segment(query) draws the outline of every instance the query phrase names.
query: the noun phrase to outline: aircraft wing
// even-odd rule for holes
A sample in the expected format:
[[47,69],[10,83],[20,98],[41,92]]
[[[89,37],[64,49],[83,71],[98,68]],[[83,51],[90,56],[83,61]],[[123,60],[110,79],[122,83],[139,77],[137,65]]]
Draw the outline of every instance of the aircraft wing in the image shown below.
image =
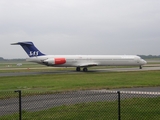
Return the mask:
[[80,67],[87,67],[98,66],[98,64],[96,63],[88,63],[86,64],[82,64],[78,66]]

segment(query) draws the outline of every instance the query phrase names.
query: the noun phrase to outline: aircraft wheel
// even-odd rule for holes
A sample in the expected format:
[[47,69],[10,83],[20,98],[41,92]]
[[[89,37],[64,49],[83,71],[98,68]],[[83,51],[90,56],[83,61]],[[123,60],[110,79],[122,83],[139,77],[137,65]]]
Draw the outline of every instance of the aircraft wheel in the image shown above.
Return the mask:
[[139,66],[139,69],[142,69],[142,66]]
[[86,72],[89,70],[85,67],[84,69],[83,67],[83,71]]
[[80,71],[81,70],[79,66],[78,68],[77,66],[76,71]]

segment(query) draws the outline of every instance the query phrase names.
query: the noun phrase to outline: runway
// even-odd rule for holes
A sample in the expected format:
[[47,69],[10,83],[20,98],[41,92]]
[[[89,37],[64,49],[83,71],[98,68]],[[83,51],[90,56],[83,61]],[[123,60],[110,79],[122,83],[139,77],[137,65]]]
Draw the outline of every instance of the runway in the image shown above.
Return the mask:
[[[79,73],[79,74],[84,72],[80,71],[82,72],[78,72],[74,70],[66,70],[68,69],[64,70],[51,71],[45,72],[21,72],[17,73],[19,72],[13,73],[0,73],[0,77],[5,76],[20,76],[35,75],[50,74],[68,74]],[[130,68],[114,68],[102,69],[98,69],[92,70],[94,69],[89,69],[88,72],[107,72],[105,73],[110,72],[123,72],[127,71],[125,72],[130,71],[147,71],[156,70],[160,70],[160,66],[154,67],[156,66],[151,66],[153,67],[143,67],[143,69],[139,69],[138,67]]]
[[[32,111],[38,111],[47,109],[58,106],[67,105],[71,105],[81,103],[98,102],[103,101],[101,102],[108,101],[117,101],[117,91],[121,91],[121,99],[131,98],[136,97],[143,97],[147,98],[160,97],[160,87],[151,87],[147,88],[131,88],[123,89],[105,90],[91,90],[79,91],[62,93],[52,94],[42,95],[38,95],[32,96],[22,97],[22,110],[34,112]],[[12,98],[8,99],[0,100],[0,116],[8,114],[18,113],[19,104],[18,103],[18,98]]]

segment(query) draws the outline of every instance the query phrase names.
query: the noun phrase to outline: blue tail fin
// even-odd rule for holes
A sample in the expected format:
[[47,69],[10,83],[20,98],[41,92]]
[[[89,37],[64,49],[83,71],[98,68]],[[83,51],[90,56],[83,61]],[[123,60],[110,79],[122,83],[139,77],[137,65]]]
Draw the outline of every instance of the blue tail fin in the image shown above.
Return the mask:
[[10,45],[21,45],[24,50],[25,50],[29,57],[31,57],[42,56],[46,54],[41,53],[34,45],[32,42],[17,42],[19,43],[14,43]]

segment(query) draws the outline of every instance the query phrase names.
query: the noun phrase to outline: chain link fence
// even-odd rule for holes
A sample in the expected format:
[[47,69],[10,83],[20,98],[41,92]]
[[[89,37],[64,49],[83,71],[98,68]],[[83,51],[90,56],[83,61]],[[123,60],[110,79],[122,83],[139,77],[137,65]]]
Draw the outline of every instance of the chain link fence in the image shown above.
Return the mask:
[[37,92],[23,91],[17,90],[19,91],[0,91],[0,120],[45,120],[76,120],[118,120],[156,120],[160,120],[160,92],[132,92],[118,91],[96,90],[81,91],[69,92],[60,93],[44,92]]

